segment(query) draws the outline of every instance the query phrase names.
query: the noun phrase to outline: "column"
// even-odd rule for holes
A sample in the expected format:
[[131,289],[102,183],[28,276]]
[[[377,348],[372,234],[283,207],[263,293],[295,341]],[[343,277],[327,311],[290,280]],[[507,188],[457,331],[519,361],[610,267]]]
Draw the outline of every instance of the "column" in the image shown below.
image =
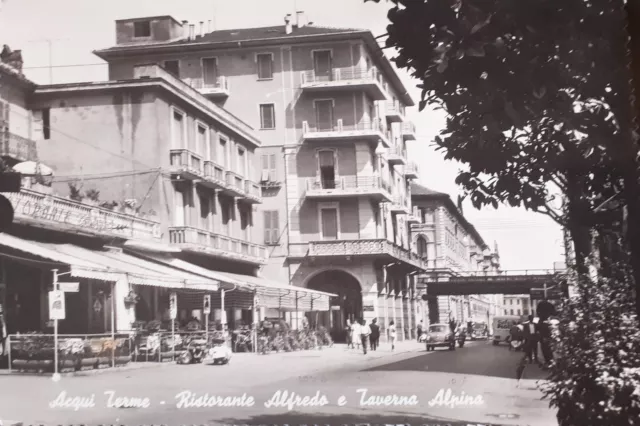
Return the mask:
[[222,234],[221,229],[222,231],[222,219],[220,199],[219,198],[220,190],[216,189],[212,197],[213,212],[212,210],[213,218],[213,231],[218,234]]
[[[300,242],[300,224],[299,211],[303,198],[301,198],[302,193],[305,189],[306,181],[299,179],[297,172],[297,165],[296,161],[297,147],[284,149],[284,161],[286,185],[285,186],[287,200],[285,204],[287,210],[286,215],[288,223],[287,230],[289,242],[295,243]],[[301,184],[304,187],[300,188]]]
[[[131,330],[131,326],[135,319],[135,310],[134,305],[126,306],[123,299],[129,294],[130,286],[125,275],[123,275],[115,282],[113,295],[115,303],[115,328],[117,332]],[[109,307],[105,307],[105,309],[109,309]]]
[[401,339],[402,341],[406,340],[405,326],[404,315],[404,297],[402,287],[400,287],[400,290],[396,296],[396,302],[399,306],[400,310],[399,319],[399,325],[398,323]]

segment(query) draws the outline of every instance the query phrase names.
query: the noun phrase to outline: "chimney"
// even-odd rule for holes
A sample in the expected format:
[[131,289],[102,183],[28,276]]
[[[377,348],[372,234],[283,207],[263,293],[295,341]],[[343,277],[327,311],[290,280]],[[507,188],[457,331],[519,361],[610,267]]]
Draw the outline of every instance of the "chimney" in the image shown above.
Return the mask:
[[213,31],[212,20],[208,20],[208,31],[209,33]]
[[285,17],[285,30],[286,34],[291,34],[292,32],[291,14],[287,14]]
[[189,27],[189,40],[191,41],[195,39],[195,24],[190,24]]
[[203,37],[205,33],[204,32],[204,21],[200,21],[200,37]]
[[298,28],[302,28],[306,26],[307,22],[306,21],[306,17],[304,11],[297,11],[296,14],[297,26]]
[[188,21],[183,19],[182,24],[183,38],[188,38]]

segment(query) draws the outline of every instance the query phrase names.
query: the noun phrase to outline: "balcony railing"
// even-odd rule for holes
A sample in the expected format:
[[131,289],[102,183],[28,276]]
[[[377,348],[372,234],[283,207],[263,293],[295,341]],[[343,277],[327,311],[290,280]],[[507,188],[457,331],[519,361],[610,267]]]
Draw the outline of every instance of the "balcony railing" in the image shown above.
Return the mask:
[[247,196],[248,197],[255,200],[260,201],[262,196],[262,190],[260,185],[254,182],[249,180],[245,180],[245,192]]
[[226,183],[226,172],[224,168],[214,162],[209,160],[204,160],[204,177],[206,181],[213,184],[217,187],[223,187]]
[[357,88],[367,90],[374,100],[387,100],[388,84],[384,79],[383,75],[374,67],[368,70],[357,67],[347,67],[343,68],[333,68],[329,71],[320,73],[315,70],[303,71],[301,75],[302,85],[302,89],[320,89],[325,88],[333,90],[348,89],[353,89]]
[[304,120],[302,125],[303,137],[306,140],[342,140],[354,138],[364,139],[365,138],[375,142],[382,141],[385,146],[389,146],[389,142],[387,129],[382,120],[376,119],[372,121],[364,121],[353,124],[346,124],[342,118],[333,121],[310,123]]
[[172,149],[170,152],[170,162],[171,168],[174,173],[179,173],[189,177],[199,177],[203,175],[203,161],[201,157],[188,149]]
[[227,78],[225,76],[221,76],[216,78],[214,82],[207,81],[203,78],[192,78],[187,81],[189,85],[193,88],[197,90],[204,95],[218,95],[229,96],[229,87]]
[[414,206],[411,211],[411,213],[407,215],[407,221],[408,223],[419,224],[422,222],[422,217],[420,209],[416,206]]
[[244,194],[245,190],[243,177],[236,173],[228,170],[226,173],[226,185],[229,190],[236,193],[240,194]]
[[222,235],[209,231],[186,226],[169,228],[169,233],[170,243],[182,246],[183,249],[204,252],[216,256],[239,260],[251,263],[262,264],[266,263],[267,253],[266,247],[246,241]]
[[374,176],[351,176],[347,177],[342,177],[335,180],[319,180],[315,178],[311,178],[307,180],[307,190],[341,190],[345,191],[350,190],[369,190],[382,189],[386,191],[390,191],[390,185],[380,177]]
[[27,138],[22,137],[10,132],[6,131],[4,132],[0,132],[0,157],[10,157],[21,162],[28,161],[37,161],[37,149],[36,142]]
[[406,177],[410,179],[414,179],[418,178],[419,174],[419,169],[416,163],[412,162],[407,162],[404,168],[404,172],[405,176]]
[[411,122],[403,122],[402,125],[402,134],[404,139],[407,140],[415,140],[416,138],[416,129],[415,125]]
[[426,265],[424,261],[416,254],[396,245],[385,239],[361,239],[359,240],[346,240],[314,241],[309,243],[309,256],[388,256],[420,268],[425,269]]
[[91,234],[150,240],[160,240],[160,223],[130,214],[119,212],[89,204],[79,202],[33,190],[23,189],[18,193],[5,193],[4,196],[9,199],[14,209],[16,222],[20,222],[40,225],[51,229],[64,230],[71,228]]
[[392,211],[410,212],[408,197],[400,196],[395,196],[390,206]]
[[385,105],[385,109],[386,115],[388,120],[392,122],[398,122],[403,121],[405,113],[405,109],[404,108],[399,101],[387,101]]
[[387,160],[390,164],[394,165],[401,164],[405,164],[407,155],[406,150],[401,146],[393,146],[387,149]]

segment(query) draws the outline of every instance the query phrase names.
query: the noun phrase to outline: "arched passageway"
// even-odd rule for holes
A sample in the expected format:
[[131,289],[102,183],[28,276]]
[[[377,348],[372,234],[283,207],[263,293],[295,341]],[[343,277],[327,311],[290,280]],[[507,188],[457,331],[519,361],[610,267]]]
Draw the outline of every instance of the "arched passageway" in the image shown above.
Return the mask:
[[341,342],[345,341],[346,335],[345,328],[348,321],[362,318],[363,314],[363,304],[360,283],[352,276],[345,272],[337,270],[324,271],[311,278],[306,286],[310,289],[336,294],[338,296],[331,299],[331,310],[328,312],[315,312],[310,314],[309,321],[312,326],[325,326],[330,332],[334,341]]

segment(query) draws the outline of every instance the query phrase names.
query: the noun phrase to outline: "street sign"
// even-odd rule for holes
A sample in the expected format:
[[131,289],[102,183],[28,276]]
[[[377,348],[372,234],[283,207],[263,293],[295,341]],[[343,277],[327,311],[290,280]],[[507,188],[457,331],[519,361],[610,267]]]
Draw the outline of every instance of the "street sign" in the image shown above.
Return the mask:
[[333,310],[338,311],[342,308],[339,306],[331,306],[330,309]]
[[177,317],[177,295],[175,292],[170,294],[170,300],[169,307],[170,319],[175,320]]
[[50,319],[55,320],[65,320],[65,299],[64,292],[59,290],[54,290],[49,292],[49,315]]
[[204,295],[203,306],[203,312],[205,315],[209,315],[211,312],[211,296],[209,295]]
[[78,292],[79,290],[79,282],[59,282],[59,289],[64,292]]

